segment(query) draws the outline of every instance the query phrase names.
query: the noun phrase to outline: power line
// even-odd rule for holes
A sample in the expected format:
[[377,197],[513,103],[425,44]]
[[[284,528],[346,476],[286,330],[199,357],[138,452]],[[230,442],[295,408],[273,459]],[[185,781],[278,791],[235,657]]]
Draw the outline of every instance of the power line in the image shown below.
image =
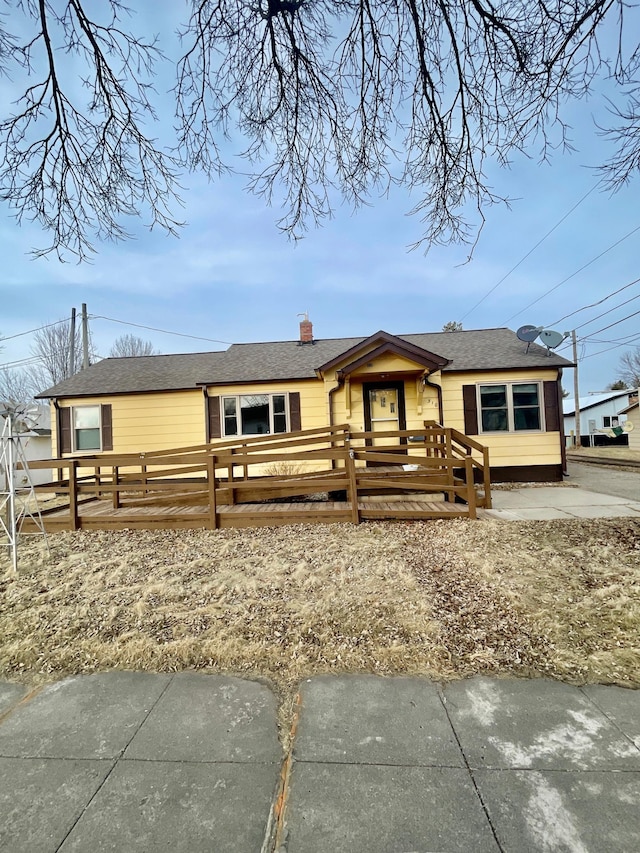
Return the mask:
[[599,333],[615,326],[631,318],[640,314],[640,310],[633,313],[592,333],[588,336],[586,338],[582,338],[583,341],[588,340],[591,336],[599,334]]
[[640,225],[610,246],[570,275],[551,288],[524,308],[512,315],[500,324],[505,326],[509,321],[523,313],[537,303],[556,290],[562,285],[602,257],[625,240],[640,230]]
[[598,301],[586,306],[584,306],[548,324],[545,325],[548,327],[552,327],[581,312],[590,308],[596,307],[619,293],[640,282],[640,278],[635,280],[612,292]]
[[68,318],[65,319],[37,327],[37,328],[6,337],[0,337],[0,342],[2,342],[15,339],[16,338],[37,332],[41,330],[69,322]]
[[640,294],[633,297],[594,317],[582,324],[573,328],[580,329],[603,317],[636,300],[640,298]]
[[591,354],[587,356],[585,356],[583,360],[590,358],[594,356],[600,355],[613,350],[619,348],[623,346],[627,346],[632,343],[636,340],[640,340],[640,334],[634,339],[616,344],[615,345]]
[[537,249],[569,216],[598,186],[602,181],[598,181],[555,225],[534,245],[532,249],[523,256],[487,293],[461,318],[460,323],[468,316],[484,301]]
[[158,328],[108,317],[101,315],[90,315],[90,319],[95,320],[101,319],[117,323],[128,326],[131,326],[161,333],[166,334],[204,341],[231,345],[233,342],[192,335]]

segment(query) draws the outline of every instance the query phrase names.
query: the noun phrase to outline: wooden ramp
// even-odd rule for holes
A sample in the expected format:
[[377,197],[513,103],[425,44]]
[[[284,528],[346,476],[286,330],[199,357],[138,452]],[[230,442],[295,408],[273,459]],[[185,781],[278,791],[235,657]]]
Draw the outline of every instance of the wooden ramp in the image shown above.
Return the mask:
[[[89,530],[251,527],[306,523],[358,523],[363,520],[390,519],[476,518],[477,507],[491,508],[487,450],[456,431],[426,424],[424,430],[354,433],[344,426],[296,432],[285,436],[270,436],[148,453],[73,457],[39,462],[33,466],[58,469],[58,480],[36,489],[68,497],[68,503],[41,513],[46,531]],[[30,532],[26,519],[22,529]]]
[[[141,506],[113,508],[107,501],[97,500],[82,503],[78,508],[78,530],[164,529],[198,529],[212,527],[208,506],[181,506],[145,507]],[[353,523],[353,510],[349,501],[306,501],[308,502],[239,504],[219,507],[215,527],[250,527],[326,523]],[[359,520],[409,519],[420,520],[439,518],[469,517],[465,505],[440,502],[392,500],[382,502],[362,500],[358,502]],[[69,506],[64,506],[46,512],[43,516],[45,530],[52,533],[69,530]],[[22,527],[25,532],[31,532],[26,524]]]

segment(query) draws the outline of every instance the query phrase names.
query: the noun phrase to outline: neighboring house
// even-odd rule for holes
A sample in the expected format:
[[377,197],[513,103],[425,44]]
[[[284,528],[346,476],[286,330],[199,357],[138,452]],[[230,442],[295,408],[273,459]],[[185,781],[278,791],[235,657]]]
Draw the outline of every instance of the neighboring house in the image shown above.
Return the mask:
[[[51,458],[52,444],[52,436],[50,410],[48,404],[39,404],[37,418],[34,428],[20,435],[20,442],[28,463],[33,461]],[[51,469],[44,470],[30,470],[31,482],[36,485],[51,481]],[[18,487],[24,487],[27,483],[27,477],[24,471],[18,470],[15,473],[15,481]],[[4,472],[0,470],[0,488],[6,488]],[[5,419],[0,415],[0,436],[5,428]]]
[[[616,444],[627,444],[627,434],[623,434],[618,438],[611,438],[598,431],[623,425],[626,416],[622,411],[638,398],[638,391],[633,389],[617,390],[588,395],[579,399],[582,446]],[[567,443],[571,444],[576,431],[575,408],[574,398],[567,398],[563,400],[564,430]]]
[[627,433],[629,449],[640,452],[640,407],[637,396],[636,401],[620,412],[620,416],[625,416],[627,420],[633,424],[633,429]]
[[382,330],[367,338],[314,339],[310,321],[301,322],[299,341],[237,344],[222,352],[105,359],[39,395],[52,399],[53,452],[58,455],[106,452],[133,453],[200,444],[218,439],[278,433],[347,423],[355,430],[420,429],[426,421],[435,421],[469,435],[489,448],[493,481],[562,479],[564,445],[560,402],[562,369],[572,363],[538,345],[525,346],[509,328],[394,336]]

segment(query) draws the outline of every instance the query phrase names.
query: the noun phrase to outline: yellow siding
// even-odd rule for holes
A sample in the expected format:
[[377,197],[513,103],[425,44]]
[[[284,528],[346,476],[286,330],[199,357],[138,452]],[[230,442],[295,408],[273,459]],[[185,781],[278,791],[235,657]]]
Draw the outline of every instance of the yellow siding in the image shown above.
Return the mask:
[[[524,432],[522,433],[479,434],[476,438],[480,443],[489,448],[490,459],[492,466],[556,465],[561,463],[560,434],[556,432]],[[464,432],[464,418],[462,386],[496,382],[556,381],[557,373],[555,369],[538,370],[502,372],[485,372],[458,374],[442,374],[443,408],[445,425]]]
[[[200,389],[186,391],[120,395],[85,398],[66,399],[60,403],[60,407],[67,407],[112,404],[113,453],[137,453],[145,451],[161,450],[204,443],[206,439],[204,397]],[[56,453],[56,434],[55,411],[52,407],[52,453]]]

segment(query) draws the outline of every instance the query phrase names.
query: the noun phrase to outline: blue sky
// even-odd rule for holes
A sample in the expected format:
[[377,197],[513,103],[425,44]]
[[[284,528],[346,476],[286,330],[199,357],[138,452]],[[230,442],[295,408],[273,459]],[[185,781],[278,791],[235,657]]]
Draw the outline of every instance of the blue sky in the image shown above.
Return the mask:
[[[511,209],[498,205],[486,210],[486,225],[470,262],[466,246],[408,249],[421,235],[421,222],[407,213],[418,199],[400,188],[357,212],[338,206],[333,219],[294,244],[278,231],[279,210],[246,193],[242,176],[229,176],[210,184],[199,175],[184,176],[184,209],[178,213],[187,223],[177,239],[144,227],[144,217],[133,225],[134,241],[100,245],[92,264],[62,264],[53,257],[32,260],[28,253],[47,239],[35,224],[16,225],[7,206],[0,206],[0,248],[3,270],[0,286],[0,337],[0,365],[29,357],[30,336],[11,337],[69,315],[72,307],[87,303],[96,352],[106,355],[114,339],[127,331],[149,340],[163,353],[223,348],[220,344],[118,324],[104,317],[224,342],[294,339],[298,332],[298,314],[308,310],[316,338],[371,334],[381,328],[397,334],[440,330],[447,320],[462,320],[465,329],[532,324],[550,326],[564,315],[597,301],[639,277],[640,230],[622,240],[640,224],[637,182],[612,197],[596,189],[523,261],[524,256],[597,184],[597,176],[590,167],[604,159],[604,142],[594,134],[593,119],[605,121],[605,100],[598,95],[568,111],[576,153],[556,155],[550,165],[521,157],[507,171],[489,163],[488,176],[496,191],[514,198]],[[581,393],[600,389],[617,378],[620,355],[640,343],[640,315],[616,322],[640,309],[640,282],[597,307],[560,322],[559,330],[578,328]],[[587,321],[632,297],[632,301],[593,322]],[[573,373],[568,371],[564,386],[573,389]],[[622,338],[635,335],[629,346],[618,346]],[[612,322],[617,324],[599,335],[593,333]],[[551,294],[542,295],[570,277]],[[166,98],[166,115],[173,112]]]

